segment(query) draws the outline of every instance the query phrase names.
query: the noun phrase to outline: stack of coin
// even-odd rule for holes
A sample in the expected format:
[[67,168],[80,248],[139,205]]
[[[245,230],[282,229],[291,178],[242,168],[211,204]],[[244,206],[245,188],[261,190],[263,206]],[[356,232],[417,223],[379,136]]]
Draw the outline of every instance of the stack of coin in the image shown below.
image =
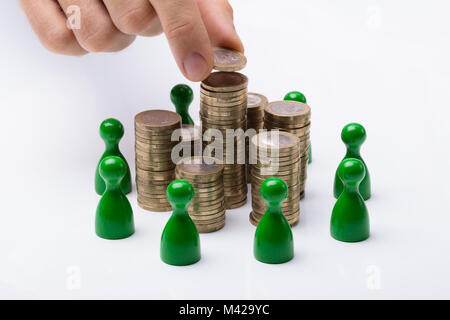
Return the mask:
[[214,159],[200,156],[182,159],[176,166],[176,178],[186,180],[191,183],[194,189],[194,197],[188,208],[189,214],[200,233],[206,233],[216,231],[222,228],[225,224],[224,188],[223,185],[223,165],[218,163]]
[[182,124],[181,133],[181,141],[180,145],[183,149],[181,156],[183,158],[189,158],[195,156],[201,156],[202,149],[201,130],[199,126],[184,124]]
[[307,172],[308,154],[310,145],[311,109],[307,104],[295,101],[277,101],[269,103],[265,108],[264,127],[268,130],[277,129],[281,131],[285,131],[294,134],[299,138],[300,142],[300,198],[303,199],[305,194],[305,184],[307,176]]
[[[254,129],[256,135],[264,126],[264,109],[268,102],[268,100],[263,94],[253,93],[249,92],[247,96],[247,130]],[[249,143],[251,136],[246,139],[246,153],[247,177],[247,182],[249,183],[251,182],[249,178],[250,176],[251,164],[249,161]]]
[[174,130],[181,128],[181,118],[177,113],[163,110],[150,110],[135,115],[135,131],[136,171],[136,182],[138,194],[138,204],[144,209],[158,212],[169,211],[172,209],[166,198],[166,190],[168,185],[175,177],[175,165],[172,161],[171,156],[172,149],[179,141],[171,141],[171,137]]
[[[202,131],[205,133],[204,140],[208,140],[208,129],[216,129],[222,134],[221,139],[213,134],[216,143],[222,143],[222,158],[218,155],[214,154],[210,154],[224,161],[224,178],[225,206],[227,209],[238,208],[245,204],[247,200],[247,191],[245,157],[245,138],[244,133],[246,129],[247,97],[247,88],[248,80],[245,75],[235,72],[213,72],[201,84],[201,93],[200,116],[202,124]],[[237,136],[233,136],[233,131],[241,128],[241,134]],[[203,153],[207,152],[206,148]]]
[[287,132],[277,131],[262,132],[252,138],[250,143],[254,146],[256,152],[257,163],[252,165],[251,178],[252,206],[253,210],[250,214],[250,222],[256,226],[266,211],[266,205],[260,194],[260,189],[262,184],[267,178],[275,176],[280,178],[286,182],[288,186],[288,195],[282,206],[282,211],[291,226],[295,224],[299,221],[300,207],[299,203],[300,197],[300,176],[299,172],[300,144],[298,138],[293,134]]

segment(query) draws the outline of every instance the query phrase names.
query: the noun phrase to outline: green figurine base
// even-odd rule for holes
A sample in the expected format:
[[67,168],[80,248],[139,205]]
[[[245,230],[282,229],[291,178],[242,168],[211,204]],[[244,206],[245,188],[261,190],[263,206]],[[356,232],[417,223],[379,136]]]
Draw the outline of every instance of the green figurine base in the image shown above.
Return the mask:
[[357,242],[362,241],[368,238],[370,234],[369,216],[365,203],[358,190],[360,184],[365,175],[365,168],[363,162],[357,159],[349,158],[342,161],[338,169],[338,174],[340,178],[344,183],[344,189],[337,201],[333,209],[330,226],[330,230],[331,236],[337,240],[345,242]]
[[106,148],[96,168],[95,179],[95,190],[98,195],[103,195],[106,189],[106,185],[104,180],[101,176],[99,172],[99,167],[101,162],[107,157],[112,156],[116,156],[121,158],[125,162],[126,168],[126,174],[122,180],[121,185],[122,190],[126,195],[132,191],[132,187],[131,176],[129,167],[125,158],[120,151],[119,146],[119,140],[123,137],[124,133],[124,129],[122,124],[116,119],[111,118],[103,121],[100,126],[100,137],[104,140]]
[[[360,160],[363,164],[365,168],[365,175],[359,187],[359,191],[364,200],[368,200],[371,196],[371,183],[369,171],[365,163],[360,154],[360,149],[362,145],[366,139],[366,132],[365,128],[361,125],[357,123],[350,123],[344,127],[341,133],[341,138],[346,146],[347,150],[346,154],[343,160],[350,158],[354,158]],[[343,183],[339,177],[338,170],[336,170],[333,192],[335,198],[339,198],[344,188]]]
[[261,262],[271,264],[278,264],[290,261],[294,256],[294,250],[293,237],[290,225],[284,216],[281,209],[282,202],[285,200],[288,194],[288,188],[285,182],[279,178],[273,177],[265,180],[261,187],[261,194],[267,206],[267,210],[258,225],[255,233],[254,246],[254,258]]
[[194,190],[191,184],[184,180],[176,180],[169,184],[166,194],[169,201],[173,208],[173,213],[166,225],[163,231],[161,239],[160,256],[162,261],[170,265],[179,266],[184,266],[193,264],[197,262],[201,259],[200,242],[199,235],[196,227],[189,215],[187,209],[194,196]]
[[171,101],[175,105],[176,111],[182,118],[182,124],[194,125],[194,121],[192,119],[189,114],[189,107],[193,100],[193,90],[187,85],[183,84],[179,84],[174,86],[170,94]]
[[127,198],[121,189],[120,184],[127,171],[127,167],[125,163],[120,157],[110,156],[102,160],[99,167],[100,176],[106,181],[106,189],[101,198],[96,211],[95,227],[96,233],[101,238],[113,240],[126,238],[130,236],[134,233],[134,222],[132,208]]
[[[306,104],[307,102],[307,100],[304,94],[298,91],[290,91],[292,92],[288,92],[284,97],[284,100],[296,101],[301,102]],[[310,143],[309,147],[308,156],[308,164],[311,164],[312,162],[312,148]]]

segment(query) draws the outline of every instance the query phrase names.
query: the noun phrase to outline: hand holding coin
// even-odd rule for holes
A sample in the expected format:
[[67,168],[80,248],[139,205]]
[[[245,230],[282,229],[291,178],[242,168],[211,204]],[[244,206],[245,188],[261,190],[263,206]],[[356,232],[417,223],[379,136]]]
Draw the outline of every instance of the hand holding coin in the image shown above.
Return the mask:
[[129,0],[125,1],[111,0],[55,0],[19,0],[22,8],[35,32],[45,48],[55,53],[74,56],[79,56],[92,52],[115,52],[120,51],[129,46],[135,40],[136,36],[155,36],[164,31],[178,66],[187,79],[194,81],[200,81],[205,79],[211,71],[214,65],[213,47],[224,47],[232,49],[238,52],[243,52],[243,46],[235,30],[233,22],[233,11],[227,0]]

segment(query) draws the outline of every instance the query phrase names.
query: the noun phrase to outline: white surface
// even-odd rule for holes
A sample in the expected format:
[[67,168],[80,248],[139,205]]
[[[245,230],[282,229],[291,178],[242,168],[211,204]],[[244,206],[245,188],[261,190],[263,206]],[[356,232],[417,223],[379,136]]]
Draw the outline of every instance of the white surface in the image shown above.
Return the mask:
[[[203,260],[194,266],[179,268],[164,265],[159,258],[159,238],[170,213],[149,213],[137,207],[135,191],[130,197],[133,206],[137,231],[133,237],[120,241],[102,241],[94,234],[94,215],[99,197],[95,194],[93,184],[95,166],[104,148],[98,133],[98,125],[106,117],[116,117],[124,123],[127,132],[120,146],[134,171],[133,136],[133,118],[136,113],[151,107],[171,109],[169,91],[173,85],[185,81],[177,70],[164,38],[140,39],[126,51],[118,54],[100,54],[77,58],[57,56],[43,50],[14,1],[2,1],[0,8],[0,31],[2,42],[0,57],[1,167],[0,298],[246,298],[449,298],[450,236],[449,166],[450,30],[448,1],[248,1],[233,1],[237,27],[245,44],[248,66],[244,71],[250,78],[249,90],[263,93],[271,100],[281,99],[286,92],[297,89],[305,93],[313,110],[313,164],[309,167],[306,199],[301,202],[301,223],[293,229],[296,255],[292,262],[274,266],[257,263],[252,256],[254,227],[247,221],[251,205],[228,212],[226,229],[212,234],[201,235]],[[347,122],[362,122],[369,135],[362,152],[371,173],[373,198],[367,202],[371,219],[371,238],[363,243],[347,244],[334,241],[329,235],[329,219],[335,200],[332,195],[334,172],[344,153],[339,131]],[[198,84],[192,84],[197,96],[190,113],[198,120]]]

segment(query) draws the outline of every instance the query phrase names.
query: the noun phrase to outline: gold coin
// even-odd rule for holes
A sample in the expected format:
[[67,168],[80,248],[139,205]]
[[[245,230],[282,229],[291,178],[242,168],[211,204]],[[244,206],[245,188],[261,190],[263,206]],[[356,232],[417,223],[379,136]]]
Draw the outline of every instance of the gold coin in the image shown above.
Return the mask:
[[145,195],[138,193],[138,197],[142,202],[151,204],[160,205],[168,205],[169,203],[167,199],[165,198],[151,198]]
[[247,89],[248,88],[244,87],[242,89],[234,90],[230,90],[217,92],[216,90],[210,90],[201,84],[200,87],[201,99],[210,99],[208,98],[223,100],[240,100],[247,101]]
[[252,211],[249,216],[249,219],[250,223],[256,227],[257,227],[257,226],[259,222],[260,221],[254,218],[254,214],[253,211]]
[[175,178],[175,174],[174,170],[163,171],[159,171],[155,172],[155,171],[144,170],[137,167],[136,170],[137,175],[143,179],[150,180],[154,179],[157,180],[166,180],[173,179]]
[[151,162],[137,161],[136,163],[136,167],[142,170],[152,171],[155,172],[164,172],[172,170],[176,167],[173,163],[165,162],[158,163],[156,162]]
[[165,191],[158,191],[161,193],[156,193],[158,192],[154,191],[150,193],[145,193],[140,190],[138,190],[138,195],[142,198],[140,199],[145,199],[151,201],[158,201],[167,202],[166,193]]
[[221,229],[225,226],[225,220],[215,224],[209,225],[196,225],[197,231],[200,233],[209,233],[217,231]]
[[274,175],[278,174],[282,175],[289,174],[298,174],[300,169],[300,166],[296,162],[295,165],[284,166],[272,165],[274,166],[260,167],[258,164],[254,165],[256,172],[263,172],[263,170],[266,175],[268,174],[272,174]]
[[264,95],[256,93],[250,92],[248,92],[247,97],[247,105],[249,110],[263,108],[268,103],[268,99]]
[[156,189],[166,189],[168,185],[171,181],[155,181],[143,179],[140,177],[136,177],[136,183],[138,186],[139,187],[147,189],[155,188]]
[[169,183],[167,183],[163,185],[158,185],[148,184],[138,183],[138,185],[137,187],[139,190],[146,191],[148,190],[152,192],[154,191],[159,192],[166,192],[167,187]]
[[201,102],[200,105],[200,111],[202,112],[204,111],[217,113],[226,112],[230,112],[228,113],[235,112],[243,112],[247,109],[245,109],[245,105],[241,104],[241,105],[223,106],[216,105],[214,106],[210,106],[205,104]]
[[224,216],[225,214],[225,210],[226,209],[222,208],[216,213],[207,215],[199,214],[197,215],[189,213],[190,216],[194,222],[199,221],[208,221],[214,219],[220,218]]
[[140,113],[135,116],[135,123],[142,127],[160,129],[181,127],[181,116],[174,112],[165,110],[149,110]]
[[136,155],[136,160],[147,162],[159,162],[170,161],[172,164],[171,157],[171,152],[158,153],[152,152],[144,152],[138,149],[135,150],[137,150]]
[[247,203],[247,197],[245,197],[245,199],[239,202],[235,203],[226,203],[225,205],[226,209],[231,209],[229,210],[239,208],[243,206]]
[[189,142],[196,141],[201,139],[201,128],[198,126],[193,125],[183,124],[181,130],[181,140],[184,142]]
[[221,203],[224,201],[224,197],[219,197],[219,198],[212,200],[205,200],[199,201],[198,198],[196,199],[195,203],[192,204],[192,206],[197,208],[200,207],[206,207],[214,205],[218,205],[216,204]]
[[225,207],[224,208],[224,204],[222,201],[221,205],[216,205],[209,207],[190,207],[189,205],[188,211],[190,215],[199,216],[197,217],[203,216],[207,216],[216,215],[221,212],[224,213]]
[[224,216],[225,214],[225,208],[223,205],[220,207],[218,207],[214,209],[196,210],[192,210],[188,211],[189,214],[193,220],[201,220],[206,221],[219,218]]
[[[215,181],[209,182],[201,182],[189,181],[194,188],[195,189],[199,189],[204,190],[202,189],[208,190],[209,188],[213,189],[214,188],[223,188],[223,180],[220,179]],[[179,179],[184,179],[181,175],[176,177]]]
[[307,104],[295,101],[284,100],[282,101],[277,101],[269,103],[265,108],[265,113],[269,116],[275,119],[279,119],[282,121],[286,121],[290,123],[295,123],[306,118],[310,118],[311,110]]
[[219,92],[239,91],[247,87],[248,82],[248,78],[244,75],[240,73],[236,72],[224,72],[218,71],[220,72],[214,72],[209,75],[202,83],[203,88],[210,91]]
[[276,166],[281,167],[294,166],[298,166],[299,163],[301,159],[299,153],[294,153],[294,154],[287,156],[283,157],[279,156],[277,157],[261,156],[257,156],[256,159],[256,163],[251,163],[254,164],[259,170],[259,168],[263,168]]
[[225,214],[222,214],[217,217],[213,218],[212,218],[208,220],[200,219],[202,220],[197,220],[192,217],[191,217],[195,224],[198,225],[210,225],[218,223],[224,221],[226,217],[225,218]]
[[238,125],[244,124],[246,120],[246,116],[243,116],[234,118],[230,118],[224,117],[226,118],[216,117],[212,117],[211,115],[207,115],[202,113],[199,113],[200,116],[203,123],[203,124],[207,123],[212,124],[219,127],[223,126]]
[[265,132],[262,132],[256,135],[251,139],[251,143],[259,149],[268,150],[272,150],[276,149],[280,153],[288,153],[294,150],[297,150],[299,146],[299,141],[297,137],[291,133],[279,131],[269,131]]
[[241,119],[241,118],[245,117],[246,113],[245,109],[233,111],[228,111],[224,110],[218,111],[209,110],[205,110],[201,107],[199,115],[203,115],[206,117],[215,118],[219,117],[220,118],[237,118]]
[[188,212],[198,212],[200,215],[202,211],[203,212],[208,212],[208,210],[217,210],[221,208],[224,208],[224,201],[213,204],[210,204],[206,206],[202,206],[200,202],[198,205],[195,201],[191,203],[188,208]]
[[202,157],[194,157],[182,159],[177,165],[177,170],[181,172],[185,176],[190,176],[194,177],[201,176],[218,176],[222,174],[224,169],[223,165],[218,163],[219,162],[217,159],[210,157],[206,157],[200,156]]
[[145,202],[140,201],[138,197],[137,203],[138,201],[138,204],[141,208],[149,211],[158,212],[165,212],[172,211],[172,207],[169,205],[159,205],[149,204]]
[[[274,130],[285,131],[289,132],[298,130],[302,128],[305,124],[306,122],[286,123],[282,123],[278,121],[271,119],[270,116],[267,116],[267,112],[264,116],[264,125],[265,129],[270,130]],[[309,121],[309,119],[305,121]]]
[[211,121],[208,122],[218,122],[221,124],[230,124],[241,123],[246,117],[245,112],[237,112],[235,113],[235,117],[232,118],[232,117],[226,114],[208,113],[201,112],[199,113],[203,121],[205,118]]
[[235,175],[230,175],[226,177],[223,181],[223,185],[228,191],[230,187],[236,186],[240,186],[246,184],[245,182],[246,180],[246,176],[245,171],[243,174]]
[[221,131],[222,135],[225,135],[227,130],[230,129],[236,130],[237,129],[245,129],[245,122],[246,124],[245,118],[242,122],[238,123],[225,123],[218,121],[213,122],[204,118],[201,119],[203,122],[205,132],[208,129],[213,129]]
[[221,71],[230,72],[237,71],[242,69],[246,66],[247,60],[245,56],[240,52],[231,49],[219,47],[215,47],[213,50],[214,60],[214,64],[213,69]]
[[201,96],[200,103],[200,105],[203,109],[220,108],[224,110],[230,110],[228,111],[235,109],[247,110],[247,102],[245,98],[238,97],[234,98],[229,98],[225,97],[219,98],[214,98],[206,96]]
[[[291,157],[266,157],[262,156],[261,158],[259,157],[256,158],[256,163],[250,163],[254,165],[259,169],[257,170],[259,170],[263,168],[269,168],[278,166],[279,167],[285,167],[292,166],[290,167],[298,166],[300,162],[300,154],[296,154]],[[252,162],[254,162],[254,158],[251,158]]]

